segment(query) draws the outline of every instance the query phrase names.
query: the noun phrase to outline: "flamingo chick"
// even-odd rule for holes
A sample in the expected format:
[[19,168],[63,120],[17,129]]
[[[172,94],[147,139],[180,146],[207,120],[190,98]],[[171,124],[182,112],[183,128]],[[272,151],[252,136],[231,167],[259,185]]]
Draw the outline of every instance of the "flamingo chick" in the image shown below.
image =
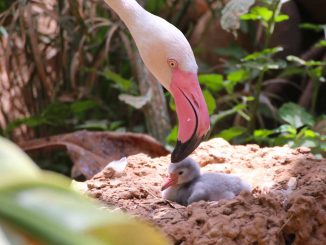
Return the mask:
[[106,3],[118,14],[129,30],[134,40],[142,58],[145,64],[149,70],[156,78],[172,95],[175,101],[179,125],[178,134],[178,140],[175,148],[171,156],[171,162],[179,162],[188,156],[199,144],[208,132],[210,125],[210,121],[207,107],[198,81],[197,72],[198,69],[193,52],[187,40],[180,30],[165,20],[148,12],[144,9],[134,0],[105,0]]
[[207,173],[201,174],[199,164],[189,157],[180,162],[172,164],[170,164],[168,169],[169,177],[167,181],[162,188],[162,198],[173,201],[185,206],[201,200],[210,201],[217,201],[223,199],[231,199],[238,195],[242,191],[251,191],[251,187],[250,184],[233,175],[221,173]]

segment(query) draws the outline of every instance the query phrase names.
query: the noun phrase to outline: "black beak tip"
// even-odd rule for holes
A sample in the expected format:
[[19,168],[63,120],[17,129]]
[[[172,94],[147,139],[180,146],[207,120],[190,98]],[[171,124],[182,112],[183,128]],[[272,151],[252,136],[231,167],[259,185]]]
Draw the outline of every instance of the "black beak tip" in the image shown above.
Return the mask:
[[194,136],[187,141],[183,143],[182,142],[178,140],[176,146],[171,155],[171,162],[174,163],[175,163],[179,162],[183,160],[188,156],[195,150],[202,140],[203,139],[196,136]]

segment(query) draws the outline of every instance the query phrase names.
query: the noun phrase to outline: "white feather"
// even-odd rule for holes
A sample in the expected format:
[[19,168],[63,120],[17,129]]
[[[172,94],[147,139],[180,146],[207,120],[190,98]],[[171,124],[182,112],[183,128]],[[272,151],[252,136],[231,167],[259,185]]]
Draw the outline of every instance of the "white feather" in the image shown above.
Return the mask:
[[187,72],[197,73],[198,67],[193,52],[189,43],[180,30],[165,20],[146,11],[134,0],[104,0],[120,17],[127,26],[133,37],[139,50],[141,56],[145,64],[152,73],[161,83],[164,87],[168,89],[171,81],[171,69],[166,61],[172,58],[176,60],[180,69]]

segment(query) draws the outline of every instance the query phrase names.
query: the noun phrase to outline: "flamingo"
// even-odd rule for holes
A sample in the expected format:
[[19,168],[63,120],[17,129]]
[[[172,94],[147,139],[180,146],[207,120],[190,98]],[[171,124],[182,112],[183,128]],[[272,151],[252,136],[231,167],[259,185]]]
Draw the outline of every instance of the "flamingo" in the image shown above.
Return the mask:
[[222,199],[232,199],[243,191],[251,192],[251,185],[247,182],[234,175],[222,173],[205,173],[201,174],[199,164],[189,157],[180,162],[171,164],[168,167],[169,176],[168,180],[162,187],[162,198],[173,201],[185,206],[201,200],[210,201],[218,201]]
[[177,143],[171,155],[171,162],[175,163],[181,161],[194,151],[206,135],[210,127],[210,121],[207,107],[199,84],[197,75],[198,67],[193,52],[189,43],[181,31],[164,19],[150,13],[140,6],[136,0],[104,0],[118,15],[126,25],[134,40],[145,65],[154,76],[173,96],[176,106],[176,110],[179,126]]

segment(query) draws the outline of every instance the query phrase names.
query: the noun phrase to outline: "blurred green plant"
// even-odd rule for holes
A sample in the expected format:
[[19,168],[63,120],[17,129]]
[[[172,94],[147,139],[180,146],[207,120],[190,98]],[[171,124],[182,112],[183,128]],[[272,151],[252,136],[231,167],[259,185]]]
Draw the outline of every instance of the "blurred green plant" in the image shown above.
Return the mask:
[[283,73],[283,75],[285,74],[290,75],[288,74],[295,75],[300,75],[303,77],[308,77],[312,82],[312,91],[313,89],[312,95],[311,106],[310,110],[312,114],[316,113],[317,100],[319,95],[319,89],[322,83],[326,81],[324,76],[323,78],[323,76],[326,66],[326,62],[324,61],[318,61],[310,60],[306,61],[298,57],[294,56],[287,56],[287,60],[292,63],[288,67]]
[[248,13],[241,16],[240,18],[245,21],[257,21],[264,27],[265,37],[262,48],[262,51],[251,54],[247,56],[243,59],[243,66],[248,67],[252,73],[257,73],[257,78],[253,75],[251,79],[252,81],[256,79],[255,85],[251,81],[252,86],[251,93],[255,99],[253,101],[250,106],[250,121],[248,125],[250,132],[253,132],[256,126],[257,115],[259,112],[259,106],[263,83],[267,72],[271,70],[278,70],[285,67],[285,63],[281,61],[274,61],[272,57],[275,54],[283,50],[281,47],[269,48],[272,35],[274,31],[276,23],[282,22],[288,20],[288,16],[281,13],[281,6],[286,1],[279,0],[274,1],[262,1],[261,6],[256,6],[252,7]]
[[[10,123],[6,129],[0,129],[0,132],[9,137],[15,128],[25,125],[33,128],[34,136],[42,136],[42,132],[53,133],[49,128],[64,131],[71,131],[75,129],[110,130],[146,132],[144,116],[133,108],[134,102],[138,100],[140,108],[146,101],[146,96],[138,97],[139,93],[136,82],[136,74],[133,62],[131,37],[115,15],[104,9],[100,2],[84,1],[79,2],[74,0],[60,1],[54,6],[43,4],[36,5],[43,11],[33,12],[29,1],[20,1],[4,2],[0,4],[4,12],[0,14],[0,37],[21,37],[26,40],[24,50],[27,60],[31,61],[31,75],[24,89],[24,95],[38,95],[24,98],[32,116],[20,119]],[[282,55],[283,47],[271,47],[270,42],[276,25],[288,20],[288,16],[281,13],[281,6],[287,0],[263,0],[251,1],[229,0],[222,12],[222,5],[214,1],[205,1],[213,17],[220,16],[223,27],[233,32],[237,29],[246,30],[250,27],[256,31],[259,24],[263,33],[255,42],[255,51],[251,53],[232,43],[228,48],[213,50],[216,54],[227,58],[224,63],[225,71],[220,74],[212,73],[200,74],[199,79],[210,114],[212,135],[222,137],[237,143],[244,143],[250,141],[260,141],[253,135],[258,128],[274,128],[283,123],[279,119],[278,110],[272,102],[279,95],[265,93],[263,88],[272,82],[296,76],[305,83],[310,81],[313,89],[311,103],[306,107],[313,117],[317,116],[317,101],[321,98],[320,87],[325,80],[325,62],[293,56],[281,59],[275,57]],[[184,20],[188,20],[187,13],[193,1],[176,1],[150,0],[144,2],[147,9],[152,12],[163,16],[187,33],[191,33],[192,23],[185,28]],[[19,73],[14,73],[20,53],[14,51],[19,48],[11,38],[11,45],[6,46],[10,55],[6,61],[11,72],[10,78],[14,81],[18,77],[24,77]],[[51,34],[44,33],[36,28],[40,21],[45,21],[44,12],[56,29]],[[318,32],[325,31],[325,25],[302,23],[301,28]],[[177,127],[174,127],[167,139],[168,143],[175,144],[177,136]],[[174,112],[175,106],[172,97],[167,93],[170,109]],[[322,48],[326,46],[325,40],[319,40],[315,47]],[[214,68],[208,66],[206,71],[211,72]],[[45,57],[40,63],[37,57]],[[42,71],[46,71],[47,76],[42,76]],[[275,144],[267,140],[264,144]],[[36,98],[39,103],[33,103]]]
[[70,186],[70,180],[55,173],[41,171],[18,147],[3,138],[0,137],[0,244],[41,244],[68,245],[77,244],[81,245],[92,244],[96,245],[105,244],[120,245],[137,244],[142,245],[149,244],[168,244],[166,238],[149,225],[116,211],[103,210],[98,203],[74,191]]
[[316,118],[315,118],[303,108],[296,104],[292,103],[285,103],[277,112],[278,119],[281,125],[274,129],[256,129],[250,136],[248,133],[248,129],[244,127],[232,127],[222,131],[215,137],[221,137],[228,141],[234,140],[237,142],[255,142],[260,145],[275,146],[287,144],[293,148],[303,146],[311,148],[313,153],[318,157],[322,157],[326,152],[326,127],[323,132],[317,132],[315,129],[317,124],[322,121],[325,121],[326,115]]
[[[119,94],[124,91],[137,96],[138,92],[137,84],[131,79],[135,76],[131,62],[131,41],[125,29],[119,25],[119,21],[112,12],[105,9],[105,3],[85,1],[78,2],[74,0],[64,1],[60,0],[54,3],[45,2],[21,1],[16,1],[1,3],[0,7],[4,8],[0,15],[0,37],[4,39],[0,44],[0,49],[7,54],[3,56],[8,77],[10,81],[8,91],[2,92],[10,95],[10,89],[14,88],[25,92],[18,95],[24,107],[19,109],[33,116],[12,120],[12,116],[4,117],[7,128],[0,130],[8,137],[12,136],[13,130],[23,125],[33,128],[33,135],[39,137],[55,133],[71,131],[77,128],[82,128],[104,130],[117,129],[121,126],[131,131],[135,128],[143,132],[145,130],[141,126],[142,113],[138,113],[131,107],[126,107],[124,103],[119,100]],[[21,67],[18,73],[16,67]],[[20,47],[17,43],[24,43]],[[4,114],[1,109],[0,113]]]
[[278,111],[278,115],[281,120],[283,124],[279,127],[271,130],[267,129],[261,129],[255,130],[251,138],[256,142],[260,144],[266,144],[270,146],[282,145],[287,144],[291,147],[295,148],[296,147],[303,146],[311,148],[314,154],[319,157],[326,153],[326,136],[314,130],[315,125],[317,124],[319,120],[325,120],[325,116],[319,118],[321,119],[316,119],[309,113],[301,107],[296,104],[292,103],[285,103]]
[[83,100],[70,103],[55,102],[50,104],[38,115],[28,117],[19,119],[11,122],[5,130],[5,135],[9,136],[14,129],[22,125],[26,125],[32,128],[41,126],[42,125],[49,125],[53,127],[65,127],[69,128],[69,124],[75,127],[82,127],[78,125],[86,119],[86,113],[96,108],[99,109],[99,106],[97,102],[93,100]]
[[[224,124],[231,126],[212,136],[221,138],[237,143],[256,142],[261,144],[273,146],[288,143],[291,147],[304,146],[309,146],[313,148],[313,152],[317,154],[325,150],[324,143],[325,136],[313,130],[314,123],[310,122],[299,126],[287,121],[286,118],[306,118],[310,115],[315,123],[319,120],[315,118],[317,101],[321,83],[325,81],[324,75],[326,65],[324,61],[304,60],[295,56],[289,56],[285,59],[275,58],[276,55],[283,51],[283,47],[270,47],[270,43],[276,24],[289,20],[289,16],[281,13],[281,5],[287,1],[257,1],[256,5],[249,9],[251,2],[246,3],[245,6],[235,6],[238,0],[231,1],[222,12],[222,21],[229,26],[228,30],[233,30],[240,27],[240,20],[244,22],[258,22],[263,28],[264,38],[259,50],[249,54],[241,48],[231,44],[229,48],[216,50],[217,54],[229,57],[225,64],[226,68],[224,74],[199,74],[199,81],[204,90],[204,95],[211,118],[211,131],[215,132],[218,125]],[[311,114],[305,114],[293,115],[290,110],[285,109],[289,107],[297,113],[304,111],[303,107],[293,104],[286,104],[278,110],[270,103],[269,95],[264,93],[263,86],[268,85],[268,77],[272,73],[277,75],[275,81],[297,75],[304,79],[312,80],[313,88],[310,110]],[[273,120],[273,124],[280,124],[277,129],[256,129],[264,126],[262,116]],[[324,26],[305,23],[300,27],[320,32],[324,30]],[[167,140],[174,143],[177,135],[177,128],[173,129]],[[229,14],[234,10],[243,13],[237,21]],[[321,47],[325,46],[325,40],[320,40],[316,46]]]

